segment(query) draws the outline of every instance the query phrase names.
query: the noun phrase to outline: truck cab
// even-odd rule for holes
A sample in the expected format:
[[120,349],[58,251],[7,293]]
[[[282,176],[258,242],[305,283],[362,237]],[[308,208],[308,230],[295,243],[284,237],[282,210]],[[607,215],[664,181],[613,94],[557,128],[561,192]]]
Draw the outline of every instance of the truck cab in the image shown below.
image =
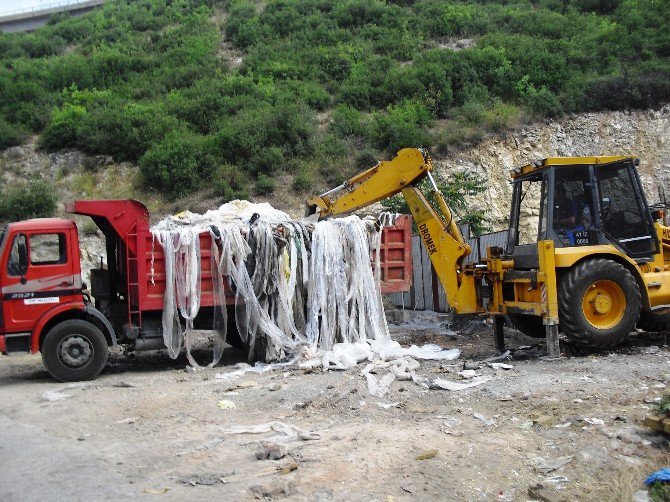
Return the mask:
[[[55,345],[55,357],[64,372],[55,374],[57,378],[66,379],[67,373],[83,376],[99,371],[106,360],[107,346],[114,343],[113,332],[105,324],[103,316],[92,307],[85,296],[81,274],[78,232],[75,222],[67,219],[47,218],[28,220],[7,225],[2,231],[0,239],[0,351],[4,354],[23,352],[35,353],[41,350],[47,337],[56,327],[56,335],[48,342]],[[63,325],[66,320],[65,326],[67,333],[63,332]]]

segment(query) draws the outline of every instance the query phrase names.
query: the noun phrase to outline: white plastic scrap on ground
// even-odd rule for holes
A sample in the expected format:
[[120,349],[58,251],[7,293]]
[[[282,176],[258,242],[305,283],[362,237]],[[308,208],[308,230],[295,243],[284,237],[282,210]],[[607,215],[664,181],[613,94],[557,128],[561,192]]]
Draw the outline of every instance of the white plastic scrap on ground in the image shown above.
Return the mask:
[[[213,290],[216,305],[213,328],[218,334],[210,367],[218,363],[223,351],[228,325],[224,280],[228,281],[235,294],[235,323],[250,360],[284,361],[267,365],[241,366],[233,372],[217,374],[218,379],[231,379],[250,371],[262,372],[288,366],[332,370],[346,370],[366,361],[370,363],[362,371],[372,395],[383,398],[394,380],[411,380],[427,388],[464,389],[486,381],[476,378],[466,384],[448,385],[439,380],[431,382],[416,375],[419,360],[452,360],[460,357],[459,349],[445,350],[434,344],[404,348],[390,338],[383,307],[379,280],[380,268],[378,258],[373,267],[370,262],[371,250],[377,258],[381,241],[381,225],[393,224],[394,217],[385,215],[378,220],[353,216],[316,222],[305,220],[295,221],[266,203],[256,204],[245,201],[233,201],[203,215],[187,212],[165,218],[151,229],[155,241],[162,246],[165,256],[166,284],[163,317],[163,336],[170,356],[176,359],[184,342],[189,362],[194,368],[200,367],[191,355],[191,331],[201,303],[201,263],[200,234],[211,234],[211,265]],[[388,372],[378,379],[374,374],[380,371]]]
[[278,421],[274,421],[261,424],[248,426],[235,426],[223,431],[224,435],[241,434],[255,434],[268,433],[274,431],[280,434],[267,438],[267,441],[281,443],[299,440],[320,440],[320,435],[314,432],[307,431],[297,426]]

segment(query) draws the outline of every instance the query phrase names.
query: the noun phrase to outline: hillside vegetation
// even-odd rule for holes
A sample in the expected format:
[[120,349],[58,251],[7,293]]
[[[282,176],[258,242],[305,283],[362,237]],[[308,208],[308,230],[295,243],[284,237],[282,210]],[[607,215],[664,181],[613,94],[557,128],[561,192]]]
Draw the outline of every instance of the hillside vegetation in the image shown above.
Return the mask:
[[179,196],[208,186],[224,199],[248,195],[250,187],[260,193],[272,192],[278,172],[292,173],[294,189],[306,191],[316,183],[336,184],[357,169],[404,146],[428,146],[439,151],[480,139],[488,131],[499,131],[525,118],[552,117],[571,112],[651,106],[670,99],[670,0],[540,0],[476,1],[272,0],[264,2],[197,0],[127,0],[110,2],[83,17],[59,16],[34,33],[0,35],[0,149],[19,143],[30,133],[40,133],[40,147],[49,150],[73,148],[139,163],[144,184],[168,196]]

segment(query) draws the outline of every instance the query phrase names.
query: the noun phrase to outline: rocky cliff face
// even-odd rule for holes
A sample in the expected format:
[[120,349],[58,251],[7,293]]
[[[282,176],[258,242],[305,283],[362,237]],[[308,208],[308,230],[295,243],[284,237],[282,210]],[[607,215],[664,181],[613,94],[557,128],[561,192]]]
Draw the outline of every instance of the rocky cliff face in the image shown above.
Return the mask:
[[437,171],[441,173],[469,169],[487,178],[487,190],[476,199],[476,204],[488,210],[492,230],[499,230],[507,227],[512,190],[509,181],[509,170],[550,156],[585,156],[633,154],[640,158],[639,170],[650,203],[658,201],[658,185],[664,186],[670,198],[670,104],[659,110],[593,113],[568,117],[558,121],[548,121],[529,125],[501,136],[491,137],[473,148],[440,158],[435,159]]

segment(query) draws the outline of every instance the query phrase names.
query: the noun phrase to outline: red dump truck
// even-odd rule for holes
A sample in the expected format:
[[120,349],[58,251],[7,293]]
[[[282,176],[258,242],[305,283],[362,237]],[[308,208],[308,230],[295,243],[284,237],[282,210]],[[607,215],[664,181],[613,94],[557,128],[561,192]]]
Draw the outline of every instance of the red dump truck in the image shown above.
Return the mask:
[[[105,237],[107,266],[91,270],[91,289],[82,281],[78,232],[74,221],[60,218],[36,219],[8,224],[0,235],[0,352],[7,354],[22,352],[41,352],[45,366],[56,379],[67,381],[93,379],[105,366],[109,346],[124,345],[130,352],[164,348],[161,321],[165,286],[164,257],[160,244],[151,237],[148,208],[136,200],[95,200],[73,202],[66,205],[67,213],[90,216]],[[409,217],[400,217],[394,226],[384,228],[380,256],[383,293],[409,290],[411,274],[411,221]],[[212,329],[214,297],[212,287],[209,232],[200,234],[202,287],[201,308],[193,325],[198,329]],[[227,305],[234,305],[235,298],[225,280]]]

